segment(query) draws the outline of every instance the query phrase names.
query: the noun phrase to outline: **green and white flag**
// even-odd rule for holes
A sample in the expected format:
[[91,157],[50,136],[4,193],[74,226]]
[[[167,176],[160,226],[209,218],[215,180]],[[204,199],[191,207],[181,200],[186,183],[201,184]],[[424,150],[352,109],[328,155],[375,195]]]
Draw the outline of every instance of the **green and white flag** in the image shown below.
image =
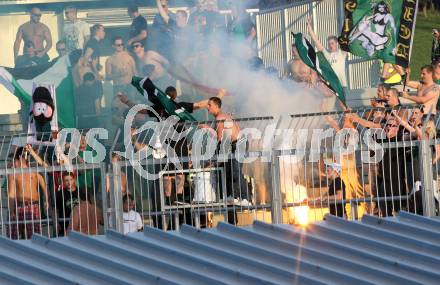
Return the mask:
[[322,52],[316,52],[314,48],[307,39],[305,39],[301,33],[293,34],[295,47],[297,48],[299,55],[301,59],[306,65],[315,70],[321,79],[328,88],[331,89],[343,104],[346,105],[345,93],[339,79],[329,63]]
[[[8,68],[0,67],[0,84],[4,85],[6,89],[19,99],[22,103],[25,111],[30,110],[30,106],[32,103],[32,93],[34,86],[38,86],[42,85],[49,86],[54,86],[56,91],[57,111],[58,124],[63,128],[75,128],[74,90],[69,58],[65,56],[52,65],[46,70],[42,70],[39,68],[29,67],[26,76],[23,76],[26,80],[13,75],[20,76],[19,74]],[[30,75],[34,69],[35,73],[34,76]]]
[[417,0],[344,0],[344,5],[345,17],[343,27],[339,41],[341,49],[365,59],[381,59],[385,62],[396,64],[405,68],[409,65],[410,50],[413,34],[413,28],[415,23]]
[[165,110],[169,115],[174,115],[178,116],[181,120],[186,121],[197,121],[187,110],[171,99],[166,93],[156,87],[153,83],[148,77],[144,78],[137,77],[133,77],[132,81],[132,85],[148,100],[154,104],[161,104]]

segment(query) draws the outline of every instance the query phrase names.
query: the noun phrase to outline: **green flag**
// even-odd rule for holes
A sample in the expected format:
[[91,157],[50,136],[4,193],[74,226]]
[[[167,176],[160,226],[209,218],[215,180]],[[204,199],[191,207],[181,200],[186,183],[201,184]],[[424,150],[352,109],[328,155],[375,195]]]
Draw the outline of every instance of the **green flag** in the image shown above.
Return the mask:
[[186,121],[197,121],[192,115],[176,102],[171,99],[167,94],[156,87],[151,80],[147,77],[145,78],[133,77],[132,81],[132,85],[148,100],[154,104],[161,104],[166,111],[170,115],[174,115],[178,116],[181,120]]
[[416,14],[416,0],[344,0],[344,5],[345,17],[343,27],[339,41],[342,50],[348,51],[357,56],[367,59],[381,59],[387,62],[400,65],[405,68],[408,67],[409,62],[411,41],[413,34],[413,30]]
[[[29,67],[26,74],[22,79],[19,74],[0,66],[0,84],[4,85],[6,89],[19,99],[22,103],[24,105],[25,111],[28,111],[32,102],[32,91],[34,85],[53,85],[56,91],[57,111],[57,116],[60,127],[67,128],[75,128],[75,118],[74,97],[73,82],[70,64],[68,56],[61,58],[54,64],[50,66],[46,71],[38,67]],[[30,74],[34,71],[34,75]]]
[[330,64],[327,60],[322,52],[315,52],[314,48],[307,39],[305,39],[301,33],[292,34],[294,38],[294,43],[298,51],[300,57],[303,62],[308,66],[317,72],[319,76],[328,88],[331,89],[343,104],[346,105],[345,93],[339,79],[332,68]]

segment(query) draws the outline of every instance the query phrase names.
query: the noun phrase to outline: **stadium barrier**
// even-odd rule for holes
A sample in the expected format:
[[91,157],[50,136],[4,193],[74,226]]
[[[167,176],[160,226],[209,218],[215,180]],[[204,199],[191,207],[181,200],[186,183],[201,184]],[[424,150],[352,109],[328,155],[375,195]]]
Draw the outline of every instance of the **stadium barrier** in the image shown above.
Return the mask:
[[[358,219],[367,214],[382,217],[391,216],[402,210],[426,216],[438,216],[439,183],[438,142],[437,132],[438,116],[423,116],[419,107],[402,107],[394,109],[376,108],[286,116],[279,118],[266,117],[238,119],[230,121],[187,122],[174,125],[162,124],[160,128],[140,128],[131,130],[125,148],[112,148],[105,160],[96,162],[96,144],[87,145],[86,131],[78,131],[83,135],[76,144],[69,137],[63,150],[43,140],[31,139],[26,135],[3,138],[0,146],[3,162],[0,172],[2,180],[0,196],[0,225],[2,235],[14,239],[28,239],[35,233],[51,237],[65,236],[72,229],[88,234],[99,234],[108,228],[123,232],[132,231],[130,211],[139,213],[141,226],[136,225],[134,231],[146,226],[169,230],[178,230],[183,223],[199,227],[215,227],[221,220],[241,227],[257,221],[303,225],[324,219],[328,213],[350,219]],[[234,141],[216,137],[219,127],[231,132]],[[17,152],[17,145],[26,145],[22,153]],[[87,150],[92,154],[92,164],[87,156]],[[67,156],[68,163],[62,163]]]

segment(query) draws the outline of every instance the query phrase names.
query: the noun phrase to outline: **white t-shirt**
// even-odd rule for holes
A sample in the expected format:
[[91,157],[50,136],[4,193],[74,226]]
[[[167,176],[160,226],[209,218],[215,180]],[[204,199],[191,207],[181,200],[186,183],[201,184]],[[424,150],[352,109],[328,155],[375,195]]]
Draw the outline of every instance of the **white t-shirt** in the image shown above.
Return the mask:
[[123,213],[124,229],[124,234],[127,234],[131,232],[137,232],[143,228],[143,222],[141,218],[140,214],[132,210],[131,211]]
[[90,37],[90,30],[89,26],[86,22],[79,20],[74,23],[66,23],[64,26],[64,39],[65,37],[67,51],[70,52],[77,49],[83,49],[84,47],[86,37]]
[[329,52],[325,49],[323,52],[327,60],[328,60],[339,79],[343,87],[347,87],[346,68],[346,64],[347,54],[346,52],[339,49],[335,52]]

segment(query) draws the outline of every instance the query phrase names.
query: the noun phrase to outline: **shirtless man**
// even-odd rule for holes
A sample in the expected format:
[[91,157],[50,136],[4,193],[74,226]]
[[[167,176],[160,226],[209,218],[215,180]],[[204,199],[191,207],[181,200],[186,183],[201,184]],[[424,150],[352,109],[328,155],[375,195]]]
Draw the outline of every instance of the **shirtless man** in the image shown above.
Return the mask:
[[21,43],[22,40],[26,42],[28,41],[33,42],[36,54],[39,58],[44,58],[46,62],[50,60],[47,53],[52,47],[52,39],[50,31],[48,27],[44,24],[40,22],[41,16],[42,16],[40,8],[32,8],[30,16],[30,21],[26,23],[21,25],[18,30],[14,44],[14,60],[17,59]]
[[[216,126],[215,130],[217,134],[217,139],[219,144],[219,148],[223,147],[222,143],[226,140],[231,142],[231,150],[233,154],[236,152],[237,142],[239,138],[240,128],[237,122],[232,119],[232,116],[222,111],[221,107],[222,103],[221,99],[217,97],[211,97],[208,102],[207,109],[208,107],[208,113],[214,116],[216,121]],[[233,202],[239,206],[245,207],[250,205],[250,195],[244,178],[242,172],[242,165],[235,157],[229,159],[225,164],[226,185],[228,198],[229,197],[235,198]],[[206,126],[202,124],[201,128],[206,128]]]
[[[437,111],[437,103],[440,93],[440,87],[434,82],[433,77],[433,69],[431,65],[426,65],[421,68],[420,82],[407,80],[406,86],[417,89],[417,96],[410,96],[407,91],[403,92],[403,97],[418,104],[423,104],[423,114],[427,115],[431,112],[432,115],[435,115]],[[409,71],[407,78],[411,77],[410,76]]]
[[135,58],[136,65],[137,75],[143,77],[148,77],[152,80],[158,79],[165,73],[165,69],[162,65],[158,65],[152,64],[152,61],[147,57],[147,53],[144,48],[143,42],[134,42],[131,47],[132,47]]
[[[11,223],[10,230],[10,237],[13,239],[17,239],[21,238],[26,239],[31,238],[33,233],[41,233],[40,222],[40,191],[43,192],[45,199],[44,208],[48,211],[48,194],[46,190],[46,184],[43,177],[39,173],[33,172],[18,172],[13,174],[8,175],[8,194],[10,213],[10,219]],[[29,167],[28,162],[24,156],[24,148],[18,148],[14,156],[13,164],[14,168],[25,170]]]
[[78,232],[88,235],[96,235],[98,232],[98,226],[104,224],[102,213],[101,209],[96,206],[95,203],[91,202],[93,197],[88,192],[87,188],[81,188],[79,191],[79,196],[80,202],[73,209],[71,215],[71,219],[68,227],[67,234],[69,234],[72,230]]
[[113,82],[114,93],[116,94],[119,92],[124,92],[128,94],[133,94],[132,89],[131,82],[132,78],[136,73],[136,67],[135,62],[131,56],[124,49],[124,43],[122,37],[116,36],[113,41],[113,47],[115,51],[113,55],[107,59],[106,64],[106,80],[112,80]]

